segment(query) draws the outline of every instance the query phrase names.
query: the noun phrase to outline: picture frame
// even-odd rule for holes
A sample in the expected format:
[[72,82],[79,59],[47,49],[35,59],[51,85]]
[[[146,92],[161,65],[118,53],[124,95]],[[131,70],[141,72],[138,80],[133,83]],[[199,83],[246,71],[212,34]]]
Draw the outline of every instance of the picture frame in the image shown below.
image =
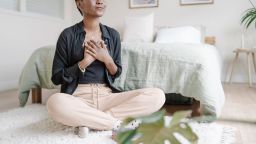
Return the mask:
[[180,0],[180,5],[192,5],[207,4],[213,4],[214,2],[214,0]]
[[139,8],[147,8],[158,7],[159,3],[159,0],[129,0],[129,7],[130,9]]

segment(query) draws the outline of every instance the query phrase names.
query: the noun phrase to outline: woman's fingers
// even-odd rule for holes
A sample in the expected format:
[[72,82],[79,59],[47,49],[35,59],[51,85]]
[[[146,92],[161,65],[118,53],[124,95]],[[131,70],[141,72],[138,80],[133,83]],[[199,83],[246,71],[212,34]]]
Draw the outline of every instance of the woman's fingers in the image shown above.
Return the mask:
[[86,54],[87,53],[94,57],[95,58],[96,58],[96,54],[89,50],[86,50]]
[[91,44],[92,44],[96,47],[95,48],[99,47],[99,43],[93,40],[90,40]]
[[104,41],[100,41],[100,44],[101,48],[104,48]]
[[86,40],[84,40],[82,44],[83,49],[86,43]]
[[89,46],[90,47],[86,47],[87,49],[88,50],[94,53],[95,55],[97,53],[95,49],[94,49]]
[[103,40],[101,40],[100,43],[101,48],[107,49],[107,47]]
[[84,45],[84,47],[89,48],[87,47],[92,47],[87,43],[89,42],[85,42]]
[[97,47],[97,45],[91,40],[88,42],[87,42],[89,46],[93,48],[94,49],[98,48]]
[[85,46],[88,47],[88,46],[94,49],[98,48],[102,48],[106,49],[107,47],[103,40],[97,42],[93,40],[89,40],[91,41],[86,42]]

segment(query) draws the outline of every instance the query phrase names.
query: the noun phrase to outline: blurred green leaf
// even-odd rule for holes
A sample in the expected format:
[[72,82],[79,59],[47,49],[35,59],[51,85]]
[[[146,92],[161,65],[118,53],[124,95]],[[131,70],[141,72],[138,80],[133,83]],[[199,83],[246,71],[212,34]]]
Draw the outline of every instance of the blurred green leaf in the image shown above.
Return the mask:
[[131,122],[132,121],[136,119],[134,118],[129,117],[127,118],[123,121],[122,126],[124,126]]
[[161,111],[156,112],[148,116],[141,117],[137,118],[140,119],[142,123],[152,123],[156,122],[160,120],[164,117],[165,113],[166,113],[165,110],[161,110]]
[[135,135],[137,130],[125,130],[127,131],[122,131],[118,133],[117,138],[116,138],[119,143],[122,144],[132,144],[132,139]]
[[138,117],[136,118],[132,118],[130,117],[124,120],[122,124],[122,128],[123,127],[132,121],[136,119],[141,121],[143,123],[151,123],[155,122],[159,120],[163,117],[164,117],[165,113],[165,110],[160,110],[162,111],[159,111],[147,116]]
[[181,111],[174,113],[172,120],[169,126],[170,127],[171,127],[180,123],[182,119],[186,118],[186,117],[190,116],[192,111]]
[[[185,122],[180,122],[192,112],[188,111],[184,111],[178,112],[173,115],[172,121],[168,124],[170,126],[166,127],[165,127],[164,123],[164,119],[165,111],[159,111],[149,116],[141,117],[137,118],[143,122],[140,125],[137,129],[138,130],[129,131],[125,131],[118,133],[117,142],[121,144],[137,144],[141,143],[148,144],[163,144],[165,140],[167,140],[171,142],[171,144],[180,144],[180,143],[174,135],[174,133],[178,133],[186,139],[193,144],[196,144],[198,139],[197,135],[193,132],[189,125]],[[128,121],[131,121],[130,117]]]

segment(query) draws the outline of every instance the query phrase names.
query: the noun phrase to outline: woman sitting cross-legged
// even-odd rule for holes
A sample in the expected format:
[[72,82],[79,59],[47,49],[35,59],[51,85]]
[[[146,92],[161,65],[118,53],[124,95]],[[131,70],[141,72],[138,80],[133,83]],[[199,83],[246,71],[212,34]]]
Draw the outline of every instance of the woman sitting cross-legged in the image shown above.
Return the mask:
[[[114,79],[118,77],[122,73],[121,56],[121,45],[119,33],[114,29],[100,23],[100,17],[104,14],[106,7],[105,0],[75,0],[77,6],[83,17],[84,20],[64,30],[59,37],[54,58],[52,72],[52,82],[57,85],[61,84],[61,93],[57,93],[51,96],[47,102],[47,109],[50,116],[56,121],[65,125],[77,127],[79,128],[78,135],[81,137],[85,137],[89,129],[102,130],[118,130],[123,119],[130,117],[142,116],[151,114],[159,110],[163,105],[165,101],[165,96],[163,90],[156,88],[146,88],[122,92],[118,91],[113,85]],[[138,122],[134,121],[131,125],[131,128],[138,126]]]

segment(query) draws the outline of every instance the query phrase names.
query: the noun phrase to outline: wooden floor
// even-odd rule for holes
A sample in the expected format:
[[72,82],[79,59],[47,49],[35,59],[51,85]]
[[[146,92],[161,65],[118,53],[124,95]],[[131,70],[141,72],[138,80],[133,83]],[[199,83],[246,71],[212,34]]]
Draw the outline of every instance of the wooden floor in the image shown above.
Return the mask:
[[[238,140],[237,144],[256,144],[256,86],[249,88],[247,84],[224,84],[224,89],[226,97],[226,102],[224,107],[220,118],[217,123],[225,124],[237,128],[239,132],[237,136]],[[19,103],[17,94],[17,90],[11,90],[4,92],[0,92],[0,112],[2,112],[15,108],[19,107]],[[172,113],[173,111],[187,109],[193,106],[176,106],[178,105],[172,106],[169,105],[165,107],[169,113]],[[47,90],[43,89],[43,105],[46,102],[48,97],[52,94],[56,92],[56,90]],[[31,96],[28,103],[31,104]]]
[[236,127],[240,132],[241,136],[241,142],[239,143],[248,144],[256,144],[256,86],[254,85],[253,87],[249,88],[248,84],[232,84],[234,85],[224,84],[224,89],[226,97],[226,102],[221,115],[220,120],[218,120],[218,122]]

